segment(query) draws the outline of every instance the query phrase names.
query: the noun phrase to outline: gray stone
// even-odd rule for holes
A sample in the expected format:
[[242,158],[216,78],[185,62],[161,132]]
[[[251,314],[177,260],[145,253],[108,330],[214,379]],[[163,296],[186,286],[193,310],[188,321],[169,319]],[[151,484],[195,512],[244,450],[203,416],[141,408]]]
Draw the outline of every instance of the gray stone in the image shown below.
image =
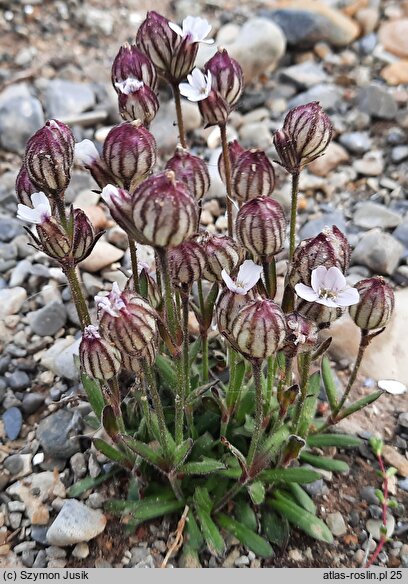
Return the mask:
[[318,480],[302,485],[302,487],[310,496],[314,497],[322,495],[327,491],[327,487],[325,484],[323,479],[318,479]]
[[[382,520],[378,519],[369,519],[366,524],[366,527],[368,531],[372,536],[374,540],[379,541],[381,538],[381,529],[383,525]],[[387,537],[391,537],[395,529],[395,518],[390,514],[387,518]]]
[[40,442],[46,454],[52,457],[63,459],[67,459],[80,450],[79,440],[76,435],[80,429],[82,424],[76,413],[70,410],[59,410],[41,421],[37,429],[37,438]]
[[155,566],[154,559],[152,555],[148,555],[146,558],[134,566],[134,568],[155,568]]
[[80,83],[59,79],[55,79],[50,82],[46,89],[45,98],[46,109],[49,117],[55,118],[59,119],[68,116],[81,113],[93,107],[95,103],[95,95],[91,86],[84,83]]
[[398,164],[408,159],[408,146],[403,145],[405,146],[397,146],[392,149],[391,154],[391,160],[396,163]]
[[394,98],[387,89],[387,88],[376,85],[372,85],[361,88],[358,99],[358,106],[360,110],[367,113],[375,118],[391,120],[396,117],[398,110],[398,106]]
[[13,513],[9,513],[9,519],[10,527],[14,530],[18,529],[20,527],[22,518],[22,513],[16,512],[11,512]]
[[24,259],[19,262],[13,270],[9,282],[9,287],[21,286],[25,281],[28,276],[31,272],[32,266],[31,261]]
[[40,550],[37,555],[35,559],[33,564],[33,568],[45,568],[47,565],[47,561],[46,554],[45,550]]
[[302,226],[299,232],[299,236],[301,240],[308,238],[313,237],[317,235],[326,227],[336,225],[342,232],[346,232],[346,224],[344,216],[339,212],[335,212],[331,213],[327,213],[316,219],[312,219]]
[[14,454],[9,456],[4,462],[4,468],[12,475],[14,480],[28,475],[32,472],[31,459],[32,455],[28,453],[26,454]]
[[4,412],[2,416],[4,427],[7,437],[11,440],[15,440],[19,435],[21,430],[23,418],[20,409],[16,407],[11,407]]
[[77,544],[74,548],[72,552],[72,557],[74,557],[78,559],[84,559],[88,557],[89,553],[89,547],[87,543],[86,542],[82,542]]
[[384,233],[375,229],[364,234],[352,254],[352,264],[361,264],[370,268],[375,273],[386,275],[391,275],[397,267],[404,250],[402,244],[388,233]]
[[397,227],[393,233],[393,237],[400,241],[405,247],[406,248],[408,248],[408,221],[405,221],[402,223]]
[[15,370],[11,375],[6,378],[8,386],[13,390],[19,390],[28,388],[30,384],[30,379],[26,372],[19,370]]
[[74,357],[79,355],[79,347],[81,339],[74,340],[71,336],[63,339],[58,339],[54,344],[44,355],[41,360],[42,365],[55,373],[53,374],[72,380],[79,380],[79,372],[74,360]]
[[3,148],[12,152],[21,153],[24,151],[25,145],[29,137],[39,129],[45,123],[43,111],[39,100],[32,96],[27,85],[23,83],[24,84],[12,85],[4,90],[0,95],[0,143]]
[[398,487],[407,492],[408,492],[408,476],[407,478],[401,479],[398,482]]
[[363,132],[349,132],[341,135],[339,139],[340,143],[350,152],[354,154],[363,154],[367,152],[371,149],[372,145],[372,141],[367,133]]
[[11,288],[0,290],[0,319],[10,315],[18,313],[22,307],[27,298],[27,293],[25,289],[21,287],[14,287],[16,288]]
[[328,84],[319,84],[300,94],[289,101],[288,107],[291,108],[306,104],[313,101],[319,101],[324,110],[333,111],[340,102],[343,94],[342,89],[335,85],[326,83]]
[[81,23],[95,32],[103,35],[110,36],[113,31],[113,27],[114,23],[113,14],[109,11],[93,7],[88,4],[78,9],[76,15],[78,19]]
[[65,306],[61,303],[57,301],[51,303],[34,312],[30,313],[29,318],[31,330],[40,336],[52,336],[58,332],[65,325],[67,317]]
[[82,503],[74,499],[65,501],[64,505],[50,528],[48,529],[47,536],[48,543],[52,545],[62,547],[88,541],[94,538],[104,530],[106,525],[106,518],[100,511],[90,509]]
[[87,466],[86,461],[84,456],[82,452],[77,452],[72,456],[70,460],[70,464],[76,478],[82,478],[86,475],[87,471]]
[[88,505],[93,509],[97,509],[102,508],[105,501],[105,497],[100,493],[96,492],[90,494],[87,501]]
[[282,80],[291,82],[297,87],[301,89],[307,89],[313,86],[323,83],[327,81],[327,75],[320,64],[319,65],[310,61],[305,61],[305,62],[294,65],[281,70],[280,73]]
[[34,541],[43,545],[47,545],[48,541],[46,535],[48,530],[48,526],[34,525],[31,528],[31,537]]
[[377,505],[379,502],[379,500],[375,493],[375,488],[371,486],[367,486],[362,489],[361,488],[360,495],[361,499],[367,502],[372,505]]
[[401,222],[401,215],[389,209],[385,206],[369,201],[367,201],[358,205],[357,209],[353,217],[354,224],[365,229],[370,229],[375,227],[379,227],[384,229],[398,226]]
[[365,154],[362,158],[354,161],[353,163],[353,167],[356,172],[364,176],[378,176],[382,174],[384,170],[384,164],[383,153],[380,151],[370,151]]
[[404,412],[398,415],[398,424],[402,427],[408,429],[408,412]]
[[2,215],[0,217],[0,242],[8,242],[12,240],[21,233],[22,228],[21,227],[21,223],[14,218]]
[[21,561],[24,566],[29,568],[33,567],[34,562],[37,554],[37,552],[33,550],[26,550],[22,552]]
[[22,405],[22,409],[25,414],[30,415],[37,411],[41,406],[44,403],[45,397],[43,394],[36,392],[31,392],[24,395]]
[[132,566],[134,566],[139,563],[146,559],[150,554],[150,549],[146,547],[147,548],[143,547],[136,546],[138,547],[133,547],[130,551],[131,555],[130,564]]

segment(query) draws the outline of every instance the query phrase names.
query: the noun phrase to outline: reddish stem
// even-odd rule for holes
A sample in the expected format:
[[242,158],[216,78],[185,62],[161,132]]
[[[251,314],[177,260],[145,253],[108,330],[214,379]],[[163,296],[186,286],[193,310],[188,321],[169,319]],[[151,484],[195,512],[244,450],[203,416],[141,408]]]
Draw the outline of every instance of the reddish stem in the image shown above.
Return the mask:
[[[385,530],[387,530],[387,521],[388,499],[388,479],[381,454],[377,454],[377,459],[379,464],[383,479],[383,491],[384,499],[382,505],[382,520]],[[368,562],[365,567],[367,568],[371,567],[379,555],[385,544],[387,540],[387,535],[382,535],[378,544],[371,558]]]

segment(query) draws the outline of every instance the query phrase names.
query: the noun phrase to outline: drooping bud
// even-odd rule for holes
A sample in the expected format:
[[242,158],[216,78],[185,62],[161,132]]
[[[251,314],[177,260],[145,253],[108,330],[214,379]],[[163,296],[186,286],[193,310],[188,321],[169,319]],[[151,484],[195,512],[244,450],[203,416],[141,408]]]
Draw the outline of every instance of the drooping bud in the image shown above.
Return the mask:
[[157,315],[155,311],[143,298],[128,290],[121,292],[115,282],[108,296],[96,296],[95,301],[97,305],[98,315],[101,330],[104,336],[108,339],[122,352],[132,355],[139,354],[157,335]]
[[[241,146],[237,140],[234,140],[228,143],[228,148],[231,165],[232,171],[233,173],[235,166],[236,162],[241,154],[245,152],[245,149]],[[226,182],[224,158],[222,153],[221,153],[218,160],[218,168],[220,176],[225,185]]]
[[313,161],[325,151],[331,139],[333,129],[330,120],[321,107],[318,102],[313,102],[291,109],[285,118],[282,130],[276,134],[274,139],[275,147],[280,158],[281,164],[291,173],[298,173],[303,166]]
[[286,324],[284,315],[279,306],[269,299],[257,299],[249,303],[239,310],[231,326],[231,337],[235,348],[241,352],[246,358],[254,360],[262,360],[275,354],[282,346],[284,342],[286,334]]
[[198,201],[206,194],[210,186],[210,178],[207,165],[201,158],[191,154],[185,149],[180,146],[178,146],[174,155],[166,162],[166,169],[174,171],[177,180],[186,184],[188,190],[194,197]]
[[151,60],[144,52],[140,51],[136,45],[132,45],[125,43],[120,49],[113,62],[111,74],[112,82],[114,89],[118,91],[117,84],[123,83],[129,78],[133,78],[141,81],[153,91],[157,88],[157,72]]
[[126,121],[130,121],[140,120],[144,125],[148,126],[155,117],[159,107],[159,102],[157,97],[153,90],[147,85],[137,79],[129,78],[124,81],[116,84],[118,92],[118,102],[120,115]]
[[62,193],[67,187],[70,181],[71,171],[74,155],[74,137],[69,127],[57,120],[47,120],[45,125],[32,136],[27,143],[24,162],[27,169],[30,180],[40,189],[46,192],[54,195]]
[[282,349],[286,356],[292,358],[298,354],[304,352],[308,352],[314,348],[318,340],[318,328],[316,324],[307,318],[297,312],[293,312],[286,315],[287,334],[286,336],[284,345]]
[[29,177],[28,172],[24,164],[21,167],[16,179],[15,188],[18,201],[25,206],[32,207],[31,198],[32,194],[39,191],[31,181]]
[[47,220],[37,225],[37,230],[38,240],[32,235],[37,244],[39,249],[45,253],[50,257],[57,260],[63,260],[68,258],[71,254],[72,244],[67,234],[58,221],[54,217],[49,217]]
[[90,255],[98,239],[103,235],[102,231],[96,235],[94,228],[91,222],[82,209],[75,209],[72,214],[73,229],[72,244],[72,255],[76,264],[82,261]]
[[318,325],[319,328],[326,328],[334,321],[341,317],[345,310],[339,307],[334,308],[315,302],[309,302],[305,300],[300,300],[297,305],[297,312],[301,314]]
[[275,185],[275,175],[273,167],[266,154],[262,150],[256,149],[243,151],[234,162],[232,178],[233,191],[239,201],[244,202],[256,197],[272,195]]
[[234,268],[238,266],[242,258],[242,251],[237,243],[233,239],[228,236],[220,236],[207,233],[199,239],[205,251],[206,263],[203,273],[203,277],[210,281],[222,281],[221,273],[224,268],[228,273],[232,272]]
[[226,286],[218,298],[216,309],[217,326],[220,333],[225,335],[227,338],[231,331],[232,324],[240,309],[249,302],[254,300],[257,296],[256,289],[253,288],[248,291],[246,295],[237,294],[232,291]]
[[237,215],[236,222],[236,229],[237,237],[242,246],[254,256],[258,256],[262,258],[270,258],[281,250],[283,246],[286,233],[286,221],[283,209],[277,201],[268,197],[259,197],[249,200],[242,206]]
[[169,253],[169,263],[171,276],[175,285],[190,288],[194,282],[200,279],[206,262],[206,258],[204,250],[200,243],[191,239],[174,248]]
[[177,180],[173,171],[166,171],[147,179],[139,186],[134,195],[133,212],[133,218],[136,229],[140,232],[147,243],[155,247],[176,247],[193,235],[197,225],[198,211],[197,204],[183,183]]
[[108,207],[112,217],[123,230],[133,239],[140,241],[143,239],[141,234],[136,228],[133,221],[133,214],[132,210],[133,200],[134,197],[126,190],[122,188],[118,188],[112,185],[108,185],[103,188],[101,197]]
[[346,237],[335,225],[330,228],[325,228],[320,234],[315,237],[304,240],[295,250],[292,263],[292,268],[289,277],[289,281],[292,287],[300,282],[308,286],[311,284],[311,275],[313,270],[320,266],[324,266],[328,269],[333,266],[345,273],[350,263],[351,249]]
[[393,290],[381,276],[361,280],[355,286],[360,295],[360,300],[358,304],[351,306],[349,310],[350,314],[357,326],[363,330],[372,330],[384,328],[388,323],[391,317],[394,307],[395,300]]
[[80,142],[75,144],[75,153],[74,158],[76,163],[87,168],[98,185],[102,190],[107,185],[115,182],[115,179],[109,170],[106,164],[99,154],[93,142],[87,139],[85,139]]
[[228,52],[224,49],[218,49],[217,53],[205,64],[204,68],[206,72],[210,71],[212,76],[212,88],[221,95],[231,107],[235,105],[241,96],[243,88],[243,74],[242,69],[238,62],[229,56]]
[[117,181],[128,190],[132,191],[140,181],[148,175],[152,169],[156,161],[157,149],[155,140],[152,134],[144,127],[140,121],[133,122],[125,122],[116,126],[110,131],[105,140],[103,148],[103,158],[110,171]]
[[90,377],[103,381],[107,381],[116,376],[120,369],[121,363],[121,356],[118,350],[100,336],[97,326],[89,325],[84,329],[79,349],[79,355],[82,370]]

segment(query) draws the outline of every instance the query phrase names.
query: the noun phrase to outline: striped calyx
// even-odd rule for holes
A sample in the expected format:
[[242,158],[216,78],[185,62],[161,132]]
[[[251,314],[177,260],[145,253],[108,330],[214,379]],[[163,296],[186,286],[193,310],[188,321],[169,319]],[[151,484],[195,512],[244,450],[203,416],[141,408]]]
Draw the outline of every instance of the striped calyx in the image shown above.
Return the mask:
[[157,338],[155,340],[149,343],[139,354],[133,355],[123,352],[121,352],[122,367],[126,370],[134,373],[137,375],[141,373],[143,369],[143,363],[150,367],[154,364],[156,358],[157,350]]
[[324,152],[331,140],[333,129],[330,120],[321,107],[318,102],[313,102],[291,109],[285,118],[282,131],[277,132],[274,138],[275,147],[280,158],[281,163],[290,173],[297,173],[305,165],[313,161]]
[[391,317],[395,303],[393,290],[381,276],[361,280],[355,286],[360,295],[360,302],[350,307],[349,311],[352,318],[359,328],[363,330],[370,330],[381,329],[387,325]]
[[39,249],[52,258],[58,260],[68,259],[71,255],[72,244],[67,234],[58,221],[52,217],[49,218],[36,226],[37,234],[38,238],[31,234]]
[[286,231],[286,219],[281,205],[275,200],[268,197],[257,197],[246,202],[242,206],[237,215],[236,222],[236,231],[238,240],[242,246],[254,256],[258,256],[262,258],[268,258],[278,253],[282,248],[284,243]]
[[82,261],[90,255],[98,239],[102,236],[103,231],[96,235],[94,228],[91,222],[82,209],[75,209],[72,213],[73,232],[72,237],[72,253],[75,263],[78,263]]
[[[234,140],[228,143],[228,149],[231,166],[232,170],[234,170],[236,162],[240,155],[245,152],[245,149],[241,146],[237,140]],[[218,160],[218,168],[220,176],[225,185],[226,182],[224,158],[222,153],[221,153]]]
[[328,227],[315,237],[304,240],[296,249],[293,256],[292,267],[289,277],[289,281],[292,287],[300,282],[308,286],[311,284],[311,275],[313,270],[320,266],[324,266],[328,269],[333,266],[345,273],[348,268],[350,261],[351,249],[346,237],[336,226]]
[[275,186],[275,173],[272,165],[264,151],[257,149],[246,150],[240,154],[234,163],[233,167],[232,182],[234,194],[241,203],[260,196],[270,196]]
[[175,285],[183,287],[191,287],[193,283],[201,278],[206,261],[205,251],[200,243],[191,239],[174,248],[169,253],[169,262],[171,277]]
[[282,350],[287,357],[293,358],[299,353],[311,351],[315,346],[318,340],[318,327],[313,321],[297,312],[293,312],[285,315],[287,328],[287,333]]
[[133,199],[132,195],[126,190],[122,188],[118,188],[110,184],[103,188],[101,196],[102,200],[107,204],[112,217],[123,230],[133,239],[141,240],[141,234],[137,231],[133,221],[133,215],[132,211]]
[[151,342],[157,337],[157,313],[142,297],[128,290],[121,292],[116,284],[113,288],[109,295],[104,297],[100,296],[95,297],[97,307],[100,329],[104,337],[108,339],[122,352],[132,355],[138,354]]
[[242,68],[236,60],[230,57],[226,50],[220,48],[214,56],[205,64],[204,68],[205,72],[210,71],[212,76],[212,88],[224,98],[230,107],[234,106],[241,96],[243,88],[243,77]]
[[221,273],[224,268],[229,274],[240,264],[242,257],[242,251],[238,243],[228,236],[220,236],[207,233],[199,239],[205,251],[206,262],[203,273],[203,277],[208,280],[213,282],[222,280]]
[[147,126],[152,122],[156,115],[159,108],[159,101],[154,91],[147,85],[135,79],[130,78],[122,82],[117,84],[118,88],[118,104],[121,117],[126,121],[130,121],[140,120],[143,124]]
[[88,376],[103,381],[107,381],[114,377],[119,372],[121,365],[121,356],[119,351],[108,342],[102,338],[99,333],[98,326],[90,325],[84,329],[79,349],[79,353],[81,368]]
[[140,120],[132,122],[125,122],[118,125],[111,129],[105,140],[103,148],[103,158],[109,170],[119,184],[128,190],[132,191],[141,180],[147,176],[152,169],[156,161],[157,153],[157,149],[155,140],[152,134],[145,128]]
[[194,197],[198,201],[206,194],[210,186],[210,177],[206,162],[199,157],[190,154],[186,149],[178,146],[174,155],[166,162],[166,169],[174,172],[177,180],[184,183],[189,191]]
[[309,302],[302,299],[297,303],[297,311],[304,316],[318,325],[319,328],[326,328],[334,321],[341,317],[345,310],[339,307],[332,308],[316,302]]
[[247,358],[251,360],[262,360],[275,354],[283,345],[286,334],[286,323],[284,315],[279,306],[269,299],[257,299],[241,307],[232,323],[230,336],[234,347],[242,353]]
[[69,127],[57,120],[47,120],[45,125],[32,136],[27,143],[24,160],[30,181],[39,189],[47,193],[54,195],[62,193],[67,188],[70,181],[71,172],[74,156],[74,137]]
[[204,122],[204,126],[205,128],[217,125],[226,125],[230,111],[230,107],[227,101],[221,94],[212,89],[208,96],[204,99],[198,102],[199,109]]
[[146,242],[154,247],[176,247],[193,235],[197,225],[198,213],[197,203],[188,191],[186,185],[176,179],[174,172],[168,170],[147,179],[139,186],[134,195],[133,210],[133,218],[136,229],[140,232],[144,240],[140,243]]
[[227,338],[230,333],[233,321],[241,308],[251,301],[255,300],[256,296],[256,291],[253,289],[249,290],[246,295],[237,294],[225,287],[219,296],[216,307],[217,326],[220,333],[225,335]]
[[142,82],[154,91],[157,86],[157,72],[150,58],[135,45],[124,43],[117,54],[112,64],[111,77],[114,89],[119,92],[117,85],[125,81],[129,78],[133,78]]
[[[161,292],[157,283],[147,266],[143,266],[139,273],[139,287],[141,296],[146,299],[153,308],[158,309],[162,302]],[[134,290],[134,280],[133,275],[129,278],[126,284],[126,289],[132,291]],[[140,262],[139,267],[140,269]]]
[[21,167],[16,179],[15,187],[17,198],[20,203],[32,208],[31,195],[39,190],[36,187],[32,182],[29,177],[27,169],[24,163]]

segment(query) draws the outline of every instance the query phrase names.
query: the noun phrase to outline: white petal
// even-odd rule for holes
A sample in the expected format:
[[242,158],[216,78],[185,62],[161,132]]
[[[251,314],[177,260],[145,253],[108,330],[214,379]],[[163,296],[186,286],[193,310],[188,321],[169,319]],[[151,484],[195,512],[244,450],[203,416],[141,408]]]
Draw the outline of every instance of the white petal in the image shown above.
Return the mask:
[[125,80],[121,82],[115,83],[115,87],[123,94],[128,95],[137,91],[143,87],[144,85],[143,81],[132,77],[130,77]]
[[188,79],[191,85],[193,85],[198,88],[204,88],[206,85],[206,78],[205,76],[199,68],[194,68],[190,75],[189,74]]
[[318,295],[320,290],[323,286],[323,284],[325,277],[327,273],[327,269],[323,266],[319,266],[314,270],[312,271],[311,278],[311,286],[312,288],[316,293]]
[[354,288],[350,287],[343,290],[338,293],[336,298],[336,302],[338,306],[344,307],[353,305],[358,303],[360,299],[359,292]]
[[234,292],[235,292],[236,286],[234,282],[224,268],[221,273],[221,276],[228,289]]
[[92,165],[95,161],[99,159],[99,154],[93,142],[88,139],[87,139],[75,144],[75,159],[77,163],[84,166],[88,166]]
[[335,308],[339,307],[339,305],[336,300],[335,302],[333,299],[325,298],[320,298],[320,297],[315,300],[316,303],[324,305],[331,308]]
[[102,189],[101,197],[106,204],[110,205],[110,204],[112,200],[113,196],[117,196],[119,193],[118,188],[113,185],[109,184]]
[[169,28],[172,30],[178,35],[182,37],[185,36],[181,27],[175,23],[169,21],[168,24]]
[[310,302],[316,302],[319,298],[317,293],[310,287],[300,283],[295,285],[295,290],[297,295],[302,298]]
[[118,297],[121,295],[121,291],[118,282],[114,281],[116,282],[113,282],[112,289],[110,294],[116,296],[114,297]]
[[209,95],[212,89],[212,75],[211,71],[208,71],[207,74],[206,94],[206,98]]
[[99,329],[98,326],[92,325],[88,325],[88,326],[84,328],[84,332],[83,333],[84,337],[100,339],[101,337],[99,333]]
[[44,192],[40,191],[41,192],[33,193],[30,197],[34,208],[38,206],[39,205],[49,206],[50,210],[50,215],[51,213],[51,208],[48,197],[46,196]]
[[31,223],[39,223],[39,217],[38,210],[34,209],[22,204],[18,204],[17,207],[17,218],[23,221]]
[[332,267],[328,269],[323,281],[323,288],[334,291],[339,291],[344,289],[348,286],[345,278],[343,274],[339,268],[335,267]]
[[246,289],[246,292],[253,288],[258,281],[262,272],[262,267],[257,265],[251,260],[245,260],[241,266],[239,270],[238,275],[236,280]]

